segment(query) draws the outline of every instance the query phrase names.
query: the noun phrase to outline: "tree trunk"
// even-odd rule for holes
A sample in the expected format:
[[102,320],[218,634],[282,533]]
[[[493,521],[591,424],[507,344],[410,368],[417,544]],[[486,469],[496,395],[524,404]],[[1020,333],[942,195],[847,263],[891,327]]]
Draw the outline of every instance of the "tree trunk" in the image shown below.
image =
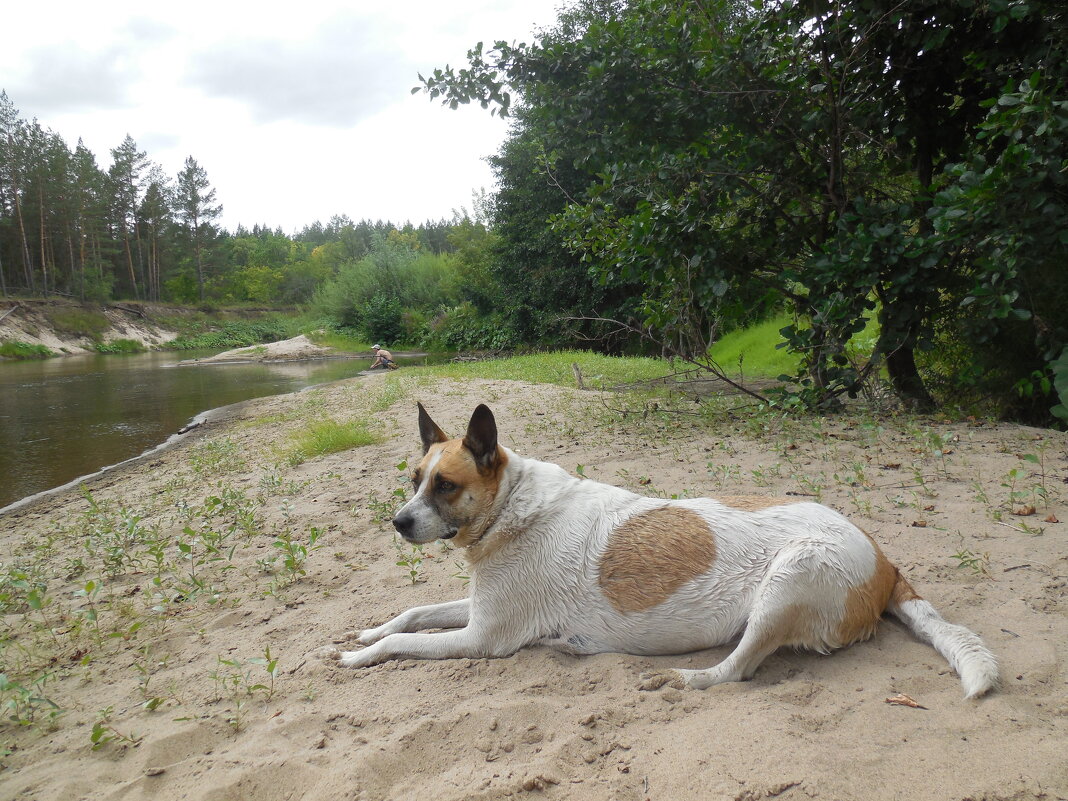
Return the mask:
[[128,229],[124,229],[124,241],[127,258],[129,274],[135,299],[140,300],[140,295],[138,290],[138,286],[135,274],[132,254],[130,244],[129,233]]
[[14,194],[16,215],[19,227],[20,239],[26,285],[32,294],[36,294],[36,286],[32,267],[32,263],[21,204],[16,186]]
[[888,373],[893,387],[897,395],[911,410],[919,412],[930,412],[936,408],[935,402],[927,390],[917,368],[914,348],[908,344],[903,344],[886,353],[885,357]]
[[39,210],[39,233],[40,261],[42,269],[43,291],[46,298],[49,294],[49,279],[48,258],[46,250],[46,227],[44,209],[43,191],[39,190],[38,194]]

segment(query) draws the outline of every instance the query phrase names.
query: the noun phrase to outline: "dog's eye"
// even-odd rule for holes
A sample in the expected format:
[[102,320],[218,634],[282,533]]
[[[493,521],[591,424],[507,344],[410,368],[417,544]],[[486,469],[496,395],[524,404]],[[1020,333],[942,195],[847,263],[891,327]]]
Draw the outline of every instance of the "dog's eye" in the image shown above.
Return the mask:
[[456,489],[456,485],[452,482],[447,480],[440,479],[437,483],[437,488],[439,492],[446,493],[451,492]]

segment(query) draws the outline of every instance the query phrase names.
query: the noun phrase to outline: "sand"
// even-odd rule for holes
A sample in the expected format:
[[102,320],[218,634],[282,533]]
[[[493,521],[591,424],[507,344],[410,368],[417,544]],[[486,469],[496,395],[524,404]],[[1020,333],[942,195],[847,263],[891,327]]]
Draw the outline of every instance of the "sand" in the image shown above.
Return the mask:
[[[1059,433],[993,423],[847,417],[797,422],[729,415],[701,424],[692,415],[618,414],[627,401],[590,392],[509,382],[427,382],[406,370],[385,380],[355,379],[308,392],[245,403],[234,419],[214,421],[188,434],[176,447],[88,483],[97,502],[139,510],[167,536],[227,526],[227,515],[208,512],[203,499],[243,491],[255,510],[254,534],[234,533],[235,553],[200,567],[215,592],[171,599],[164,612],[151,613],[154,570],[145,562],[105,576],[103,555],[80,551],[94,520],[79,492],[65,492],[0,517],[0,546],[5,564],[37,562],[58,604],[50,608],[60,645],[23,625],[36,611],[7,612],[9,673],[53,652],[45,693],[66,710],[55,727],[4,725],[0,797],[7,799],[436,799],[790,799],[1068,799],[1068,560],[1067,521],[1068,439]],[[462,553],[427,545],[413,584],[382,518],[402,481],[398,463],[418,457],[417,398],[449,433],[459,433],[475,403],[487,401],[496,413],[504,445],[639,493],[700,495],[814,493],[870,532],[918,590],[950,619],[978,631],[1001,661],[1005,685],[985,700],[964,701],[959,681],[939,655],[888,619],[874,639],[828,656],[783,650],[769,658],[752,681],[700,690],[638,690],[640,673],[676,666],[705,667],[725,657],[730,647],[677,656],[565,655],[539,646],[503,659],[406,660],[352,672],[309,656],[344,631],[378,623],[412,606],[464,596]],[[292,433],[310,420],[346,418],[370,413],[382,442],[289,465],[285,458]],[[85,599],[74,594],[89,578],[101,579],[116,611],[100,612],[103,629],[127,634],[97,641],[71,632]],[[323,532],[292,584],[279,561],[264,571],[280,532],[306,542],[312,526]],[[182,567],[177,549],[169,549],[165,586]],[[267,646],[278,667],[272,693],[263,663]],[[71,579],[70,559],[79,553],[86,569]],[[887,703],[901,693],[923,708]],[[91,750],[94,723],[104,743]]]
[[179,365],[205,364],[235,362],[304,361],[331,357],[337,354],[333,348],[317,345],[302,334],[290,339],[229,350],[205,358],[181,361]]

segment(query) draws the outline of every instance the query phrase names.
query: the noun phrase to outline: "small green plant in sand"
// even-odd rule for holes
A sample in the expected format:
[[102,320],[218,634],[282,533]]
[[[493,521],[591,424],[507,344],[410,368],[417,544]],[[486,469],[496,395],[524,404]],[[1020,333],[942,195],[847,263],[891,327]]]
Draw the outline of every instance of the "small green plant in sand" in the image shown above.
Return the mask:
[[[275,691],[275,682],[279,671],[277,658],[271,655],[269,644],[263,652],[263,656],[250,658],[243,661],[239,658],[224,658],[218,655],[216,666],[208,675],[214,683],[217,700],[227,701],[230,706],[226,722],[235,733],[243,729],[248,705],[258,697],[262,698],[265,704],[270,702]],[[267,674],[265,679],[261,681],[258,677],[257,667],[261,667]]]
[[44,687],[53,675],[49,673],[43,673],[29,681],[19,682],[10,679],[6,673],[0,673],[0,707],[3,711],[4,720],[15,725],[27,727],[39,726],[46,730],[53,730],[57,727],[59,718],[66,712],[58,704],[44,694]]
[[237,444],[228,437],[207,442],[194,448],[190,456],[190,463],[193,470],[196,474],[201,476],[233,472],[245,469],[247,462],[240,456]]
[[272,585],[272,592],[280,586],[289,586],[306,574],[305,564],[311,553],[323,547],[319,541],[324,532],[321,528],[313,526],[309,528],[306,538],[302,538],[295,529],[293,507],[289,500],[285,498],[279,508],[282,515],[282,521],[276,527],[272,547],[276,550],[272,556],[256,561],[262,572],[274,572],[277,562],[281,561],[283,573],[280,585]]
[[970,570],[972,574],[978,576],[991,577],[991,573],[989,567],[990,557],[989,553],[977,554],[963,545],[963,537],[959,550],[950,556],[957,561],[958,568]]
[[393,544],[398,556],[397,565],[407,570],[410,581],[413,585],[424,579],[422,572],[423,559],[426,555],[422,544],[403,544],[399,537],[394,536]]
[[[402,483],[382,499],[374,491],[369,494],[367,505],[371,513],[373,522],[380,525],[392,520],[398,510],[407,500],[407,494],[406,485]],[[394,466],[404,476],[408,468],[408,463],[405,459]],[[410,481],[405,475],[404,482]]]
[[127,734],[114,727],[110,722],[114,709],[113,705],[98,711],[97,719],[90,733],[91,750],[96,751],[111,743],[126,745],[135,745],[141,741],[141,736],[131,733]]
[[310,424],[302,430],[293,435],[293,446],[285,457],[290,466],[299,465],[311,458],[373,444],[380,442],[380,437],[372,430],[369,422],[365,420],[356,420],[345,422],[327,420]]

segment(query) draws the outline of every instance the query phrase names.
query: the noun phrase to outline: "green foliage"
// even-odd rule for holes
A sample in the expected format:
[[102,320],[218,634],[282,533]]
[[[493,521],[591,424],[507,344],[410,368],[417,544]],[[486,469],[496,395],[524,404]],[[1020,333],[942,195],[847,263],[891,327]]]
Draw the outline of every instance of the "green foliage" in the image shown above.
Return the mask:
[[320,325],[312,324],[313,328],[305,333],[313,343],[345,352],[367,352],[371,350],[371,343],[361,334],[350,329],[331,329]]
[[166,348],[176,350],[211,349],[224,350],[250,346],[258,343],[273,342],[288,338],[292,332],[288,322],[278,318],[265,318],[252,321],[228,321],[211,327],[211,329],[183,335],[166,344]]
[[95,350],[100,353],[107,354],[128,354],[144,352],[146,349],[141,343],[134,340],[120,338],[106,342],[99,342],[94,345]]
[[369,340],[400,341],[411,329],[405,322],[405,310],[428,310],[456,301],[460,280],[456,264],[450,257],[422,252],[418,240],[395,231],[387,236],[378,236],[373,239],[369,253],[361,260],[342,264],[335,278],[329,280],[318,289],[309,305],[311,313],[330,322],[334,326],[360,330]]
[[981,125],[980,140],[986,145],[969,160],[949,167],[952,180],[938,196],[931,214],[937,232],[967,267],[965,288],[957,295],[961,310],[958,325],[950,334],[974,369],[970,375],[975,392],[997,398],[1002,413],[1046,423],[1051,415],[1062,416],[1063,401],[1055,382],[1068,341],[1068,286],[1063,279],[1068,253],[1068,175],[1064,170],[1064,154],[1068,145],[1068,100],[1063,99],[1064,84],[1037,72],[984,104],[989,110]]
[[[983,6],[940,0],[898,6],[798,3],[740,5],[640,0],[625,4],[580,4],[562,13],[558,25],[530,45],[477,46],[469,54],[470,68],[435,70],[424,82],[429,93],[453,107],[474,100],[518,121],[496,164],[516,171],[502,178],[497,210],[503,246],[540,242],[569,245],[606,289],[630,288],[630,300],[596,303],[654,333],[669,353],[701,354],[718,319],[733,327],[764,315],[770,303],[790,302],[799,321],[784,332],[804,370],[796,402],[825,408],[842,392],[856,393],[861,377],[846,348],[875,312],[880,336],[875,350],[900,397],[920,408],[932,405],[915,356],[936,343],[936,329],[947,317],[946,302],[965,291],[970,257],[932,225],[933,192],[946,182],[940,166],[982,149],[984,107],[1010,75],[1042,68],[1064,74],[1065,46],[1054,4],[994,2]],[[555,286],[581,286],[585,273],[559,258]],[[515,258],[501,264],[525,281],[537,268]],[[1034,194],[1030,221],[1049,211],[1048,195]],[[1039,105],[1020,98],[997,102],[1009,109]],[[535,180],[556,196],[539,199]],[[1036,181],[1051,171],[1029,168]],[[514,237],[507,230],[522,223],[527,227]]]
[[377,294],[363,307],[363,328],[368,339],[388,343],[400,341],[404,337],[405,329],[402,309],[399,301],[394,297],[384,294]]
[[521,343],[517,333],[508,323],[502,314],[480,315],[474,305],[469,302],[450,308],[442,308],[430,323],[429,342],[436,347],[449,350],[481,350],[500,351],[515,348]]
[[0,357],[23,360],[30,359],[41,359],[51,357],[55,355],[47,346],[26,343],[19,341],[4,341],[0,343]]

